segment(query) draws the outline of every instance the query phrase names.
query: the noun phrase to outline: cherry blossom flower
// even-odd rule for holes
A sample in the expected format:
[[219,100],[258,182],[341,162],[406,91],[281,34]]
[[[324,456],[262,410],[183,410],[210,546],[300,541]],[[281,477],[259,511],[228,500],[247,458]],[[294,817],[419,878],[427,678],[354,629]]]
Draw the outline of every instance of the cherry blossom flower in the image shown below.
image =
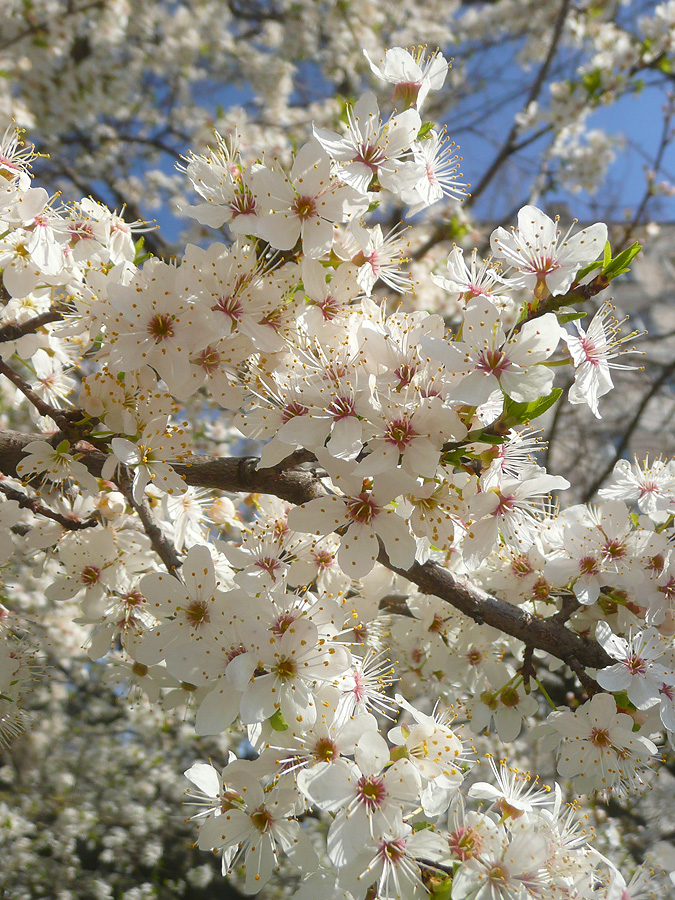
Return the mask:
[[403,490],[391,479],[365,479],[346,473],[336,478],[338,485],[349,493],[317,498],[295,508],[289,514],[289,525],[297,531],[320,534],[327,534],[347,525],[345,533],[341,536],[338,560],[340,566],[350,577],[359,578],[370,572],[379,553],[378,537],[381,539],[391,559],[395,559],[400,567],[405,569],[412,565],[415,557],[415,542],[409,531],[405,522],[388,503]]
[[419,110],[422,106],[430,90],[440,90],[443,86],[450,64],[438,50],[426,57],[426,48],[422,47],[414,54],[400,46],[385,51],[384,56],[374,61],[364,49],[364,54],[374,74],[383,80],[395,85],[394,100],[400,98],[410,105],[415,104]]
[[600,686],[611,692],[625,691],[630,701],[639,709],[646,709],[659,702],[660,687],[671,680],[675,685],[675,676],[656,660],[662,658],[664,653],[663,639],[655,628],[648,628],[631,636],[629,641],[616,636],[606,622],[599,622],[596,628],[596,636],[600,644],[608,654],[620,662],[615,665],[604,668],[598,672],[597,679]]
[[561,329],[554,314],[550,313],[525,324],[515,336],[508,339],[502,328],[499,310],[488,299],[476,298],[466,308],[462,330],[462,340],[447,342],[434,338],[423,338],[423,346],[432,360],[438,360],[446,365],[444,376],[451,384],[450,397],[454,400],[476,406],[486,401],[494,390],[499,388],[516,402],[529,402],[550,393],[554,376],[552,370],[542,364],[552,355],[559,343]]
[[335,223],[345,222],[348,218],[364,211],[367,205],[354,189],[331,179],[329,158],[317,141],[310,141],[297,152],[289,177],[267,168],[259,168],[252,176],[252,189],[259,198],[261,206],[269,212],[259,220],[257,233],[278,250],[291,250],[301,237],[303,250],[308,257],[317,258],[330,251],[333,242]]
[[647,738],[633,732],[633,718],[623,713],[617,713],[616,701],[610,694],[598,693],[575,711],[556,711],[549,716],[548,722],[562,741],[558,751],[558,772],[564,777],[575,777],[579,790],[621,788],[622,783],[629,783],[657,752],[655,745]]
[[324,149],[337,164],[337,175],[345,183],[363,195],[368,194],[373,178],[377,178],[381,186],[397,194],[413,187],[424,176],[425,170],[422,163],[401,159],[409,150],[421,127],[421,118],[415,109],[409,109],[398,115],[393,115],[385,125],[381,123],[378,103],[374,94],[367,92],[347,111],[348,119],[347,133],[343,136],[314,125],[313,133]]
[[575,381],[569,391],[569,401],[575,404],[586,403],[597,418],[601,418],[598,408],[598,399],[614,388],[609,369],[627,369],[631,366],[609,362],[621,353],[623,343],[635,337],[635,333],[622,337],[617,337],[620,325],[612,315],[614,308],[609,302],[604,302],[594,316],[585,333],[576,319],[573,323],[577,332],[576,336],[563,331],[563,337],[566,342],[575,367]]
[[593,261],[603,252],[607,239],[607,226],[602,223],[597,223],[573,235],[571,227],[564,236],[557,228],[557,220],[552,220],[536,207],[526,205],[518,212],[518,227],[509,233],[501,226],[491,234],[491,247],[495,259],[502,260],[518,271],[524,288],[535,292],[535,296],[542,300],[548,292],[555,296],[566,293],[573,281],[574,276],[579,269]]

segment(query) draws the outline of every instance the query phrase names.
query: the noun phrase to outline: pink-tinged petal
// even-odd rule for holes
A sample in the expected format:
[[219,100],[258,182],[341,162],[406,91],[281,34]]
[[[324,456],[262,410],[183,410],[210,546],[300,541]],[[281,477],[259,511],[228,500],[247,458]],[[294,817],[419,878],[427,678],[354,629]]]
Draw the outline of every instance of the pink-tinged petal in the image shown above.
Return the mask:
[[183,774],[200,790],[207,796],[215,798],[219,796],[220,790],[220,780],[217,771],[212,765],[204,763],[195,763]]
[[299,771],[297,778],[298,788],[305,796],[322,810],[332,812],[339,810],[344,806],[346,798],[350,798],[360,774],[357,766],[352,762],[340,758],[334,763],[324,766],[317,766]]
[[350,415],[336,421],[333,426],[331,436],[326,447],[331,456],[337,459],[350,460],[354,459],[362,449],[362,423],[357,417]]
[[215,572],[211,554],[206,546],[196,545],[189,550],[181,569],[181,574],[191,598],[203,597],[208,598],[212,597],[216,589]]
[[[335,229],[334,225],[329,221],[317,217],[313,217],[302,224],[301,232],[303,248],[304,252],[309,258],[316,259],[330,252],[332,246]],[[319,207],[318,212],[322,212]]]
[[413,565],[415,558],[416,543],[409,531],[407,523],[393,510],[384,510],[378,515],[375,525],[376,531],[382,540],[390,560],[399,568],[408,569]]
[[281,250],[289,250],[294,247],[301,233],[301,220],[287,212],[271,212],[259,221],[258,235],[269,243],[273,248]]
[[195,728],[196,733],[202,736],[219,734],[223,732],[232,724],[239,712],[241,694],[228,686],[211,691],[200,704],[196,715]]
[[338,554],[338,563],[347,576],[357,579],[365,576],[371,571],[379,552],[379,544],[374,532],[370,526],[354,522],[342,538]]
[[288,525],[292,530],[306,533],[321,534],[329,534],[346,523],[347,519],[343,497],[330,496],[314,499],[301,506],[295,507],[288,513]]
[[201,850],[219,849],[225,846],[236,845],[246,839],[251,833],[253,826],[247,813],[238,809],[232,809],[221,815],[206,819],[201,826],[199,832],[198,845]]

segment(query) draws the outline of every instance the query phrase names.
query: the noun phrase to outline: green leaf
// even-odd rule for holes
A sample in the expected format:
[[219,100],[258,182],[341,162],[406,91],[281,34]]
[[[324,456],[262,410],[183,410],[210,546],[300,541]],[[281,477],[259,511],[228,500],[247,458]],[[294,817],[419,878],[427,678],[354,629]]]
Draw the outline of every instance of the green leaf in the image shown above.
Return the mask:
[[270,718],[269,722],[273,729],[280,732],[288,730],[289,726],[279,708]]
[[593,97],[601,91],[602,79],[602,69],[597,68],[592,71],[587,73],[582,76],[581,82],[590,97]]
[[603,265],[603,261],[597,260],[580,269],[575,276],[575,283],[579,283],[584,279],[586,275],[593,271],[597,269],[602,269]]
[[68,440],[64,439],[58,444],[56,449],[59,454],[63,454],[68,453],[70,448],[70,444]]
[[500,424],[504,427],[513,427],[517,425],[526,423],[544,414],[560,397],[563,389],[555,388],[550,395],[538,399],[528,403],[518,403],[514,401],[509,397],[505,396],[504,410],[499,420]]
[[611,246],[608,240],[605,245],[603,257],[603,268],[605,268],[612,262]]
[[620,253],[607,265],[603,269],[602,274],[610,281],[627,271],[629,271],[630,263],[635,257],[641,251],[642,247],[639,242],[636,242]]

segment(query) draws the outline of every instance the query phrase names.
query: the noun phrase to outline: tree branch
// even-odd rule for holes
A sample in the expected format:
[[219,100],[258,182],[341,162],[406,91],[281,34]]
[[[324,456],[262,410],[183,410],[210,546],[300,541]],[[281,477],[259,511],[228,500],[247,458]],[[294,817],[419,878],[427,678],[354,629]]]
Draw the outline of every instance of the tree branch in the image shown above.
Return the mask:
[[[424,592],[438,596],[479,624],[488,624],[534,648],[543,650],[569,664],[575,672],[583,667],[602,668],[612,664],[612,660],[597,643],[568,629],[560,618],[541,619],[507,602],[495,598],[478,588],[458,582],[452,574],[434,562],[416,563],[407,571],[394,566],[382,548],[378,560],[388,568],[415,584]],[[189,485],[224,491],[271,494],[294,504],[302,504],[327,493],[316,471],[310,468],[285,468],[287,461],[266,469],[256,468],[259,461],[256,457],[224,458],[193,456],[187,462],[175,463],[173,467]],[[16,466],[23,457],[23,448],[36,436],[13,432],[5,432],[0,435],[0,470],[9,476],[16,476]],[[148,512],[134,505],[158,553],[171,572],[181,564],[174,552],[170,554],[158,540],[153,528],[164,538]],[[99,477],[107,456],[82,440],[72,448],[92,474]]]

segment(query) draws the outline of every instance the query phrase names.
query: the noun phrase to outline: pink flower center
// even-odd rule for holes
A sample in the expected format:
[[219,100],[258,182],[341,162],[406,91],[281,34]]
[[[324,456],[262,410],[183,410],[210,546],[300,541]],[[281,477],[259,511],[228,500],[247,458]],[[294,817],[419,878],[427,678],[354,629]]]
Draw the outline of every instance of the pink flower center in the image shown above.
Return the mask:
[[264,805],[262,805],[250,814],[250,818],[253,825],[261,834],[267,832],[270,828],[274,821],[272,815]]
[[334,742],[328,738],[324,737],[317,740],[313,750],[313,754],[314,758],[322,762],[332,762],[340,756],[339,752]]
[[350,397],[335,397],[326,409],[327,414],[337,421],[355,415],[354,402]]
[[223,360],[222,353],[210,346],[200,352],[194,360],[196,364],[204,370],[208,375],[218,371]]
[[611,740],[607,729],[601,729],[596,727],[592,729],[590,736],[590,740],[594,745],[603,749],[611,747]]
[[155,341],[158,344],[167,339],[173,337],[175,333],[174,328],[174,321],[172,316],[165,314],[157,314],[149,320],[147,327],[147,332]]
[[378,167],[385,161],[385,153],[379,146],[370,144],[364,142],[358,145],[357,153],[353,161],[361,163],[369,168],[373,174],[376,174]]
[[229,208],[232,214],[232,218],[234,219],[241,215],[252,215],[256,214],[257,208],[255,197],[247,191],[236,194],[229,204]]
[[410,420],[406,417],[391,421],[386,429],[384,437],[387,442],[397,447],[401,453],[406,447],[417,435],[411,424]]
[[346,503],[347,512],[352,521],[362,524],[370,524],[375,516],[380,512],[380,509],[369,494],[363,492],[357,497],[349,498]]
[[633,675],[644,675],[647,671],[647,667],[644,659],[635,654],[626,659],[624,664]]
[[294,418],[307,415],[308,411],[308,408],[297,401],[293,401],[282,408],[281,423],[284,424]]
[[520,555],[512,559],[511,565],[511,569],[516,577],[525,577],[530,574],[532,574],[534,570],[529,560],[526,556]]
[[406,847],[406,843],[404,837],[387,841],[382,841],[379,849],[378,854],[384,863],[390,863],[397,864],[405,857]]
[[239,297],[229,295],[227,296],[218,296],[215,304],[210,308],[214,311],[222,313],[228,317],[233,325],[243,317],[243,307]]
[[484,349],[479,355],[476,365],[476,369],[493,375],[498,378],[508,370],[512,364],[504,352],[498,349]]
[[600,570],[596,558],[592,556],[586,556],[581,559],[579,565],[580,572],[583,574],[592,575],[597,575]]
[[410,384],[417,370],[416,366],[406,363],[404,363],[395,370],[394,374],[398,379],[399,382],[398,387],[403,387]]
[[205,601],[192,601],[184,610],[185,616],[189,625],[195,629],[210,621],[210,616],[208,606]]
[[266,572],[276,581],[276,574],[281,567],[282,567],[280,562],[277,558],[265,557],[258,560],[254,563],[254,566]]
[[92,586],[98,583],[101,575],[101,569],[92,565],[88,565],[82,570],[80,579],[82,584],[88,586]]
[[297,196],[290,207],[298,218],[304,221],[316,216],[316,202],[315,198],[306,196]]
[[364,806],[369,813],[373,812],[382,807],[387,796],[386,788],[382,779],[375,776],[368,776],[362,775],[357,784],[356,788],[358,801]]
[[449,835],[448,840],[451,852],[459,859],[463,861],[476,855],[480,852],[483,842],[481,835],[475,830],[469,826],[461,826]]
[[271,632],[277,636],[283,635],[292,624],[296,621],[296,617],[288,613],[286,613],[278,618],[271,627]]
[[621,559],[626,556],[627,550],[625,543],[615,538],[607,541],[602,547],[603,553],[606,558],[615,559]]

